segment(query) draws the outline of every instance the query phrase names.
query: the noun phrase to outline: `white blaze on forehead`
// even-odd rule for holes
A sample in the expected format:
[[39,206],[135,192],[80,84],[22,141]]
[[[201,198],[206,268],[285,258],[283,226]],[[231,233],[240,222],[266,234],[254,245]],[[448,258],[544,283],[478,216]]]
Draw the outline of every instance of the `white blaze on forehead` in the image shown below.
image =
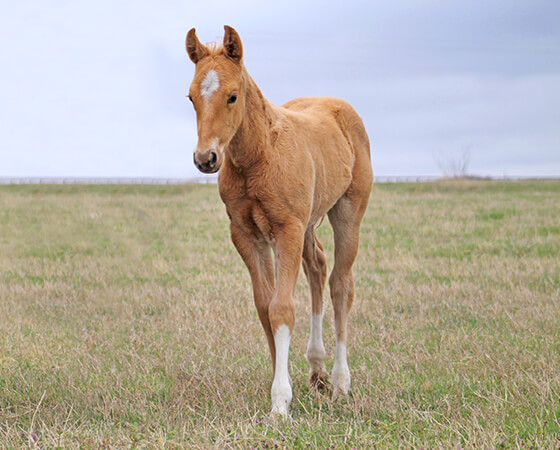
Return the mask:
[[204,98],[209,99],[212,94],[219,88],[220,84],[219,78],[217,72],[212,69],[207,72],[206,76],[201,85],[201,93]]

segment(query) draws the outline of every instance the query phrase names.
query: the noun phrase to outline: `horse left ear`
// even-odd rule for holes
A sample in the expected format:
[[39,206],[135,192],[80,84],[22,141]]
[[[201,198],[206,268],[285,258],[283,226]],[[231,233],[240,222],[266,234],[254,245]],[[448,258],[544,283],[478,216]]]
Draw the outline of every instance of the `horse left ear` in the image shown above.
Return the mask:
[[186,39],[186,49],[189,56],[193,63],[197,64],[196,63],[207,55],[207,48],[202,44],[201,44],[196,35],[196,31],[193,27],[188,33]]
[[226,55],[235,61],[239,63],[242,61],[243,53],[243,49],[240,37],[239,36],[235,29],[227,25],[224,26],[225,32],[223,43],[224,50]]

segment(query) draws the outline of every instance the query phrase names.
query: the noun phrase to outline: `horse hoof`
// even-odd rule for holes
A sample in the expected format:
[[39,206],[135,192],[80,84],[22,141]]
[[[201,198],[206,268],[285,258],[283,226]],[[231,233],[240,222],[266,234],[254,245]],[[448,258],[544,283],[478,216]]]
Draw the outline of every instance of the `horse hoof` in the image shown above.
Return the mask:
[[334,389],[333,388],[332,399],[333,400],[339,400],[347,398],[350,390],[339,387]]
[[311,371],[309,376],[311,386],[316,389],[320,391],[325,391],[329,383],[329,376],[324,368],[317,371]]
[[349,392],[351,383],[351,379],[350,374],[347,368],[341,369],[335,365],[335,370],[333,370],[332,378],[333,380],[333,393],[332,398],[335,399],[347,396]]
[[287,406],[286,407],[277,405],[273,405],[272,409],[269,416],[270,416],[270,420],[273,422],[282,421],[282,420],[287,421],[291,421],[291,417]]

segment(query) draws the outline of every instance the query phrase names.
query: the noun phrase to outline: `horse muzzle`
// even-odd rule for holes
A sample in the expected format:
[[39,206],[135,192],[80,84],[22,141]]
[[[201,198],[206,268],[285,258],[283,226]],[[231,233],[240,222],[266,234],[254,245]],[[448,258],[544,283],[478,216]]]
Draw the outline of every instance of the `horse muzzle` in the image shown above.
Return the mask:
[[194,151],[194,161],[195,165],[201,172],[206,173],[214,173],[218,171],[221,165],[221,158],[219,152],[213,149],[203,152]]

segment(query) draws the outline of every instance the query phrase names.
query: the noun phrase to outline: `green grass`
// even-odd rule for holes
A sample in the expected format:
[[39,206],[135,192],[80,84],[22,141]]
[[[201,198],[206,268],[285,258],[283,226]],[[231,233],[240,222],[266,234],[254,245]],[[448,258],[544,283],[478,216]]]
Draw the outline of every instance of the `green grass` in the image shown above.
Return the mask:
[[[228,221],[214,185],[135,186],[23,185],[0,187],[0,447],[85,448],[112,447],[245,448],[283,448],[460,447],[480,448],[559,447],[560,439],[560,182],[443,181],[431,183],[376,184],[362,228],[361,247],[355,267],[356,299],[350,319],[349,362],[354,382],[350,397],[336,402],[308,387],[305,355],[310,309],[305,277],[301,276],[296,295],[297,317],[290,360],[294,391],[291,423],[276,422],[268,419],[271,370],[266,342],[253,306],[249,276],[230,241]],[[330,301],[326,301],[325,343],[331,368],[335,344]],[[332,232],[326,220],[318,232],[332,268]]]

